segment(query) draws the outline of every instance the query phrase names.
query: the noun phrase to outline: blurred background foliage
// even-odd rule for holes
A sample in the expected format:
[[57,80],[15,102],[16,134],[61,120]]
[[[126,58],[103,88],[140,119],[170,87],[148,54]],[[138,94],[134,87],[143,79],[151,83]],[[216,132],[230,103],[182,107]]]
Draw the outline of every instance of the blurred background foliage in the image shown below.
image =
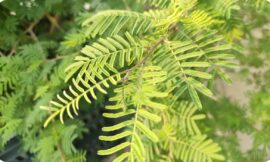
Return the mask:
[[[78,24],[95,13],[107,9],[122,9],[142,11],[150,6],[139,6],[132,0],[5,0],[0,3],[0,120],[0,159],[13,161],[27,159],[44,162],[55,161],[65,158],[65,161],[104,161],[110,161],[110,158],[102,159],[96,155],[96,151],[109,143],[97,141],[102,126],[110,122],[101,117],[102,109],[108,99],[104,96],[100,96],[97,102],[89,108],[87,104],[81,103],[80,116],[75,120],[66,120],[66,125],[61,125],[59,121],[54,121],[49,129],[44,129],[42,125],[48,113],[40,109],[40,105],[45,105],[56,94],[67,85],[63,84],[65,67],[72,61],[73,57],[80,49],[85,38]],[[200,123],[201,129],[222,146],[223,152],[229,162],[260,162],[270,158],[270,65],[270,3],[265,0],[198,0],[199,6],[206,10],[208,6],[215,6],[220,13],[208,13],[222,15],[220,22],[216,22],[220,28],[220,32],[224,34],[229,42],[240,44],[241,54],[237,55],[239,65],[237,69],[229,71],[232,76],[232,87],[235,79],[245,86],[240,90],[236,88],[226,92],[229,86],[221,88],[225,83],[214,82],[212,88],[223,93],[215,100],[203,97],[204,111],[208,117]],[[17,154],[7,157],[9,141],[14,138],[19,139],[20,146]],[[244,97],[237,100],[235,98],[240,92]]]

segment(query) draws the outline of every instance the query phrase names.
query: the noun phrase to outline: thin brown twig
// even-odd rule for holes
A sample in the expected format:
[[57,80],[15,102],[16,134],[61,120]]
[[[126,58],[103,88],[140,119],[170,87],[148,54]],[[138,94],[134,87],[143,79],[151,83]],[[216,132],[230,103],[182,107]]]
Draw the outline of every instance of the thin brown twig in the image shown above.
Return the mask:
[[[162,37],[160,40],[148,48],[149,49],[146,55],[141,62],[140,61],[137,65],[130,69],[131,70],[132,70],[140,66],[143,67],[150,56],[155,49],[168,38],[164,37]],[[127,79],[131,72],[132,71],[128,71],[125,77]]]
[[65,155],[59,143],[58,142],[57,146],[56,146],[60,153],[61,157],[61,161],[63,162],[67,162],[66,157],[65,159]]
[[19,40],[15,42],[9,54],[7,55],[11,56],[16,53],[17,47],[18,43],[19,45]]
[[39,21],[37,21],[32,23],[31,23],[27,29],[26,28],[25,33],[29,33],[31,38],[35,41],[38,41],[38,37],[36,35],[33,30],[36,25],[37,25]]
[[46,61],[56,61],[64,59],[70,57],[70,55],[66,56],[59,56],[57,55],[56,57],[51,59],[47,59]]
[[161,39],[154,44],[147,49],[149,49],[146,55],[143,59],[143,60],[138,63],[133,67],[128,70],[126,74],[122,79],[123,82],[126,82],[127,81],[129,76],[131,73],[131,71],[135,69],[140,66],[144,66],[144,65],[150,56],[153,51],[163,42],[167,39],[166,37],[162,37]]
[[50,34],[53,33],[53,32],[55,28],[61,30],[59,31],[63,32],[63,30],[59,24],[58,22],[59,20],[58,21],[59,17],[56,15],[57,16],[53,16],[48,13],[45,14],[45,15],[50,22],[51,24],[50,31],[49,32]]
[[64,59],[71,57],[73,57],[77,55],[79,53],[73,53],[69,55],[61,56],[57,55],[53,58],[45,60],[44,64],[45,63],[47,63],[51,61],[56,61]]
[[[131,73],[131,71],[135,69],[140,66],[144,66],[145,64],[145,63],[151,54],[156,48],[157,47],[167,38],[165,37],[164,37],[157,42],[151,46],[149,48],[148,52],[141,62],[140,62],[133,67],[127,70],[126,74],[121,80],[123,83],[124,84],[127,82],[128,78]],[[125,95],[125,90],[123,86],[122,92],[122,96],[123,96],[122,100],[124,103],[125,109],[126,107],[126,105],[124,97]]]
[[148,51],[148,52],[144,58],[139,64],[140,65],[144,66],[146,62],[150,56],[159,45],[164,42],[167,38],[168,37],[162,37],[160,40],[151,46],[150,47]]
[[[56,149],[60,152],[61,160],[61,162],[67,162],[66,157],[65,159],[65,155],[61,146],[59,142],[56,144]],[[54,133],[58,134],[57,133],[57,130],[55,128],[53,129]],[[49,111],[49,114],[52,114],[52,111]]]
[[[123,82],[126,82],[127,81],[129,76],[132,73],[130,72],[140,66],[144,66],[146,62],[150,56],[154,51],[157,47],[165,41],[167,40],[167,36],[164,36],[155,43],[153,45],[149,46],[147,51],[148,51],[147,53],[141,62],[140,62],[133,67],[128,70],[126,74],[122,79]],[[171,24],[167,30],[167,33],[172,30],[178,30],[176,29],[177,25],[178,24],[174,23],[172,24]]]

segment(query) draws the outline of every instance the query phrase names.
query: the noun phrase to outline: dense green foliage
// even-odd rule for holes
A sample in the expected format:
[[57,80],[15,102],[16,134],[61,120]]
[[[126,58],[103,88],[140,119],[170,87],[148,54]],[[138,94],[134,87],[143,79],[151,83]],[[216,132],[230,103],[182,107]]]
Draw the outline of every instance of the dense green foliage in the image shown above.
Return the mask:
[[[237,161],[266,161],[270,147],[269,125],[270,117],[269,64],[269,42],[270,38],[269,23],[270,4],[263,0],[217,0],[213,1],[207,0],[93,0],[89,2],[85,0],[68,1],[56,0],[6,0],[0,3],[0,123],[0,149],[4,150],[5,146],[12,138],[17,137],[22,141],[22,149],[31,155],[32,161],[45,162],[72,162],[95,161],[106,159],[110,161],[182,161],[186,162]],[[255,84],[258,91],[250,96],[250,106],[243,107],[226,99],[220,99],[214,83],[219,78],[228,84],[233,82],[227,72],[235,73],[237,71],[251,84]],[[240,132],[251,135],[254,140],[253,147],[247,152],[242,152],[236,135]],[[264,69],[262,73],[252,75],[251,67]],[[81,145],[81,139],[87,139],[91,148]],[[263,34],[259,37],[251,32],[258,28]],[[86,138],[90,134],[98,137]]]

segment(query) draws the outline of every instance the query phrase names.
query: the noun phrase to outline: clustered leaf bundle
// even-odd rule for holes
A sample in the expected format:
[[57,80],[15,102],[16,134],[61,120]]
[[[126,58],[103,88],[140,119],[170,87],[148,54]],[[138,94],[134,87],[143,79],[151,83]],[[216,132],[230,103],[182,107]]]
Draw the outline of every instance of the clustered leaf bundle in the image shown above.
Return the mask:
[[[86,44],[81,50],[81,54],[76,56],[73,63],[66,68],[66,81],[72,80],[70,86],[51,101],[49,106],[42,106],[51,113],[44,124],[45,128],[56,116],[60,116],[60,121],[64,123],[65,114],[71,118],[78,114],[79,104],[82,99],[91,104],[96,100],[98,93],[108,94],[107,89],[112,87],[114,93],[110,95],[109,102],[106,106],[106,111],[102,114],[104,118],[109,118],[120,122],[102,128],[104,135],[99,136],[100,141],[121,141],[109,148],[103,148],[96,153],[100,155],[118,154],[114,161],[151,161],[155,159],[160,159],[169,154],[166,160],[201,161],[226,160],[220,153],[221,148],[217,144],[203,135],[200,131],[195,121],[203,119],[204,115],[193,114],[199,109],[203,109],[199,93],[211,97],[215,97],[205,83],[216,77],[228,78],[223,71],[224,68],[232,68],[236,65],[232,61],[235,52],[232,47],[217,30],[210,28],[220,22],[201,10],[195,9],[196,1],[192,2],[187,9],[180,1],[173,1],[166,3],[162,1],[150,1],[146,3],[153,4],[158,9],[152,9],[142,13],[133,11],[121,10],[107,10],[96,14],[82,22],[86,37]],[[181,99],[182,95],[189,95],[186,102]]]
[[[84,137],[85,133],[92,134],[97,133],[87,129],[88,124],[84,117],[90,114],[87,118],[93,125],[99,125],[101,120],[102,129],[96,126],[95,131],[102,131],[98,138],[99,150],[94,153],[101,157],[113,157],[113,162],[129,161],[134,162],[162,161],[167,162],[171,161],[198,162],[226,161],[230,157],[224,154],[221,147],[214,138],[209,137],[202,124],[208,116],[203,112],[207,105],[203,100],[216,100],[217,96],[214,91],[213,83],[218,77],[227,83],[232,82],[226,71],[237,68],[237,62],[235,58],[242,51],[237,44],[243,34],[239,11],[242,6],[239,2],[262,9],[266,4],[260,0],[252,2],[245,0],[219,0],[215,1],[187,0],[148,0],[122,1],[118,2],[95,0],[89,3],[83,0],[66,2],[59,0],[55,1],[47,0],[43,2],[38,1],[20,2],[16,5],[7,0],[0,4],[0,16],[2,29],[0,29],[0,116],[0,149],[4,147],[15,135],[21,139],[24,151],[34,154],[33,160],[43,162],[51,161],[72,162],[83,162],[87,160],[87,154],[85,150],[76,148],[75,142]],[[98,117],[98,121],[94,119],[96,114],[91,115],[91,111],[97,111],[103,115]],[[28,12],[23,12],[26,7]]]

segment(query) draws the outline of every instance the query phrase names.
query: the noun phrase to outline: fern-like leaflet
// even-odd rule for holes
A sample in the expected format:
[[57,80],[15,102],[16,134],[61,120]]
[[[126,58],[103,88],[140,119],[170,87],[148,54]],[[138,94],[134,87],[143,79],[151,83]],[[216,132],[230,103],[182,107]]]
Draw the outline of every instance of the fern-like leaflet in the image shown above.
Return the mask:
[[[58,93],[57,97],[58,101],[52,101],[50,102],[52,106],[42,106],[42,108],[52,112],[52,113],[49,118],[48,118],[44,124],[45,128],[49,123],[52,120],[58,115],[60,115],[60,119],[62,123],[64,123],[63,116],[64,112],[68,112],[67,113],[70,118],[74,118],[71,112],[71,109],[77,115],[78,115],[77,111],[79,108],[79,102],[83,97],[87,102],[91,103],[91,99],[97,99],[95,90],[105,94],[107,93],[104,88],[109,88],[110,84],[115,85],[121,80],[121,74],[124,74],[124,72],[119,72],[112,67],[108,64],[107,64],[105,65],[108,69],[103,68],[103,73],[97,75],[97,78],[101,80],[98,81],[86,72],[85,78],[79,77],[79,81],[75,81],[75,79],[72,80],[73,84],[73,86],[69,86],[69,93],[68,93],[64,90],[61,97]],[[112,70],[113,74],[111,75],[110,73]],[[86,78],[86,80],[90,82],[85,81]]]
[[160,13],[156,15],[140,13],[131,11],[119,10],[109,10],[97,14],[90,18],[84,21],[82,25],[86,27],[87,28],[86,33],[86,35],[90,35],[93,39],[94,38],[100,35],[105,36],[112,36],[117,34],[122,30],[127,31],[134,35],[137,35],[141,33],[146,33],[147,31],[152,29],[163,21],[166,20],[166,16],[168,16],[168,12],[164,11],[156,11]]
[[[211,140],[206,138],[206,136],[201,134],[195,121],[203,119],[205,116],[202,114],[194,114],[198,109],[193,103],[185,102],[177,102],[175,105],[175,109],[171,110],[171,109],[166,110],[171,114],[165,117],[164,121],[170,120],[167,118],[172,118],[171,123],[165,122],[162,128],[159,132],[158,135],[162,144],[160,145],[162,149],[172,153],[176,158],[181,160],[185,162],[191,162],[189,161],[199,162],[203,161],[210,162],[214,160],[224,160],[224,157],[219,153],[221,149],[218,145]],[[180,127],[182,129],[177,129]],[[176,121],[180,121],[179,123]]]
[[[147,41],[137,40],[139,39],[135,37],[126,31],[125,36],[116,35],[112,37],[102,38],[98,39],[96,42],[91,45],[86,45],[81,51],[82,55],[75,57],[75,62],[65,69],[67,73],[66,81],[70,79],[73,75],[79,71],[78,76],[85,76],[87,71],[91,76],[96,75],[103,71],[101,70],[107,63],[112,67],[122,67],[127,64],[125,63],[132,64],[133,61],[140,60],[147,47]],[[96,65],[97,63],[99,67],[96,71],[92,70]]]
[[[168,93],[162,93],[155,90],[155,84],[162,82],[166,77],[166,73],[162,72],[159,67],[152,66],[148,66],[134,74],[129,76],[128,80],[119,88],[115,89],[116,95],[109,100],[116,103],[110,106],[105,107],[107,110],[113,112],[104,113],[103,116],[107,118],[113,118],[113,119],[131,116],[133,116],[115,125],[101,128],[105,132],[113,132],[117,130],[123,130],[122,132],[114,135],[107,135],[99,136],[100,140],[107,141],[115,141],[123,138],[127,138],[127,141],[119,144],[109,149],[97,151],[99,155],[109,155],[129,147],[129,151],[125,151],[114,160],[114,162],[118,162],[123,161],[127,158],[131,161],[145,161],[145,156],[144,143],[148,141],[143,137],[146,137],[153,142],[158,142],[158,138],[156,134],[149,128],[151,126],[151,122],[158,122],[162,119],[156,114],[159,111],[163,111],[167,107],[164,105],[151,100],[155,97],[166,97]],[[143,76],[138,78],[138,75]],[[136,82],[133,82],[135,78]]]
[[162,8],[166,8],[170,5],[172,5],[172,0],[136,0],[138,3],[147,4],[151,6]]

